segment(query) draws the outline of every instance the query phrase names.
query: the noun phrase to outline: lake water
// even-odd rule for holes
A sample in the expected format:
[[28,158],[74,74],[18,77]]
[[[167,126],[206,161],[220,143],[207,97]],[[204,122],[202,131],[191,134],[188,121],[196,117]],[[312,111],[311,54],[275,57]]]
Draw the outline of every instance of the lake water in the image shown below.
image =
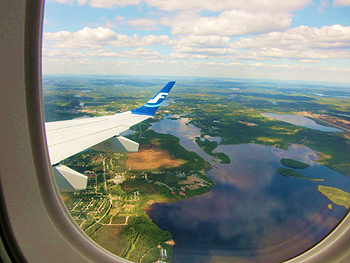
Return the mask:
[[[243,144],[239,145],[220,145],[216,151],[226,153],[231,159],[231,164],[216,164],[207,174],[210,178],[214,179],[217,185],[208,193],[171,204],[154,204],[147,213],[161,229],[170,231],[176,244],[173,248],[174,253],[172,262],[246,262],[276,262],[286,260],[304,251],[314,245],[329,233],[338,223],[347,212],[345,208],[333,204],[333,209],[326,208],[330,201],[317,191],[318,184],[341,188],[346,191],[350,191],[350,178],[333,171],[322,165],[316,164],[317,155],[312,149],[299,145],[291,145],[288,151],[268,146],[253,144]],[[180,138],[180,144],[190,151],[194,151],[211,163],[215,159],[207,154],[193,141],[195,137],[200,135],[200,130],[192,125],[186,125],[189,119],[170,120],[166,118],[158,123],[153,123],[151,128],[157,132],[172,134]],[[295,178],[284,177],[276,173],[276,169],[283,167],[280,163],[280,158],[292,158],[307,163],[311,166],[304,170],[298,170],[305,176],[324,179],[318,182]]]
[[314,121],[306,117],[301,116],[297,115],[287,114],[265,113],[261,113],[262,116],[270,118],[281,121],[287,122],[292,124],[309,128],[321,131],[328,132],[344,132],[340,129],[339,129],[322,125],[318,124]]

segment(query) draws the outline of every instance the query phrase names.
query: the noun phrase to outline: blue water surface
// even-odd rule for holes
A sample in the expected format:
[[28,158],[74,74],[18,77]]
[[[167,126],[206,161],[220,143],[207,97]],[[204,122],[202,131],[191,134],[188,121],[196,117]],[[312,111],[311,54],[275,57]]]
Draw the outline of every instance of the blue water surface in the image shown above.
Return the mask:
[[[255,144],[222,145],[217,148],[216,152],[223,152],[231,158],[231,164],[220,164],[212,157],[207,154],[194,142],[194,138],[200,135],[200,129],[192,125],[186,125],[188,119],[170,120],[166,118],[162,121],[153,124],[151,128],[158,132],[173,134],[180,138],[180,144],[187,149],[195,152],[214,165],[206,174],[215,181],[216,185],[209,193],[170,204],[154,204],[148,212],[153,221],[162,229],[170,231],[176,244],[173,248],[174,253],[172,262],[241,262],[246,260],[250,262],[278,262],[289,259],[311,247],[324,238],[339,222],[348,211],[345,207],[334,205],[329,210],[328,206],[331,202],[318,191],[317,185],[334,186],[350,192],[350,178],[334,171],[322,165],[316,163],[317,157],[316,152],[302,145],[291,145],[288,150],[282,150],[277,148]],[[278,174],[276,170],[283,167],[280,163],[280,158],[291,158],[308,163],[310,167],[299,172],[308,177],[323,179],[323,181],[313,181],[297,178],[284,177]]]

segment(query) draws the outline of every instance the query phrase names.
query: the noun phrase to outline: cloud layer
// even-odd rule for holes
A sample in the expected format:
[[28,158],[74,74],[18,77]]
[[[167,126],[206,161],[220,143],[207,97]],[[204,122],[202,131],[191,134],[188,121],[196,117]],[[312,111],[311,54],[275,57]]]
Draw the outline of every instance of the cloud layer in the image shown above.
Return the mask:
[[[311,6],[311,0],[280,1],[279,0],[253,1],[190,0],[186,1],[168,0],[53,0],[53,2],[78,8],[82,6],[98,9],[118,10],[113,18],[105,17],[97,21],[87,21],[82,29],[74,31],[62,30],[44,32],[44,48],[43,53],[44,63],[56,63],[61,60],[79,64],[90,63],[95,60],[95,65],[117,67],[122,64],[143,67],[151,64],[155,66],[162,64],[163,70],[165,64],[173,69],[183,67],[196,74],[202,70],[201,74],[210,69],[221,75],[229,76],[229,68],[239,69],[246,74],[282,70],[287,70],[301,76],[303,70],[315,75],[318,72],[338,72],[342,76],[349,73],[348,61],[350,57],[350,26],[335,24],[318,27],[303,25],[292,28],[293,19],[298,16],[298,12]],[[315,10],[325,12],[329,6],[343,7],[350,6],[350,0],[334,0],[333,5],[323,2]],[[132,15],[125,15],[120,11],[137,6]],[[47,18],[46,26],[54,25]],[[44,69],[53,65],[44,65]],[[178,69],[178,74],[184,73]]]

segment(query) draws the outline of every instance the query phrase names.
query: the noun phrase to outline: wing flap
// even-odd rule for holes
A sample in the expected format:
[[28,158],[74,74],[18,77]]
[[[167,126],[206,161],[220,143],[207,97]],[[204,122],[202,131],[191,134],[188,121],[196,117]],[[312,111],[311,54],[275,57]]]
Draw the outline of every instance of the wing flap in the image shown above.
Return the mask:
[[122,136],[115,136],[91,147],[90,148],[90,149],[98,151],[120,153],[128,153],[137,152],[139,148],[139,144]]
[[55,166],[54,165],[53,169],[56,182],[61,192],[72,192],[78,190],[82,190],[86,189],[87,185],[87,177],[63,165],[59,164]]

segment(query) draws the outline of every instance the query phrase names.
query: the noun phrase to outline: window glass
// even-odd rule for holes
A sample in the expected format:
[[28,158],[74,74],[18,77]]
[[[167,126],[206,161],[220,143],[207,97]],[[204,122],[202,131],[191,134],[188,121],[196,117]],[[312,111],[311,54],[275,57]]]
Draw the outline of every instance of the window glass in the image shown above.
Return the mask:
[[[43,40],[43,85],[45,120],[51,127],[64,120],[74,120],[74,126],[107,118],[139,107],[151,99],[168,81],[177,81],[156,115],[117,134],[140,144],[137,153],[105,152],[88,148],[59,161],[60,165],[70,169],[68,174],[78,173],[87,177],[87,189],[60,193],[72,217],[91,239],[118,256],[137,262],[278,262],[292,258],[311,248],[329,234],[347,213],[350,205],[350,96],[348,66],[349,5],[335,1],[331,4],[298,1],[291,3],[270,0],[263,3],[200,1],[97,1],[46,1]],[[75,138],[84,138],[76,126]],[[58,185],[67,183],[61,176]],[[102,125],[96,124],[93,129],[102,129]],[[57,165],[52,163],[59,173],[63,173]],[[72,136],[62,132],[61,137]]]

